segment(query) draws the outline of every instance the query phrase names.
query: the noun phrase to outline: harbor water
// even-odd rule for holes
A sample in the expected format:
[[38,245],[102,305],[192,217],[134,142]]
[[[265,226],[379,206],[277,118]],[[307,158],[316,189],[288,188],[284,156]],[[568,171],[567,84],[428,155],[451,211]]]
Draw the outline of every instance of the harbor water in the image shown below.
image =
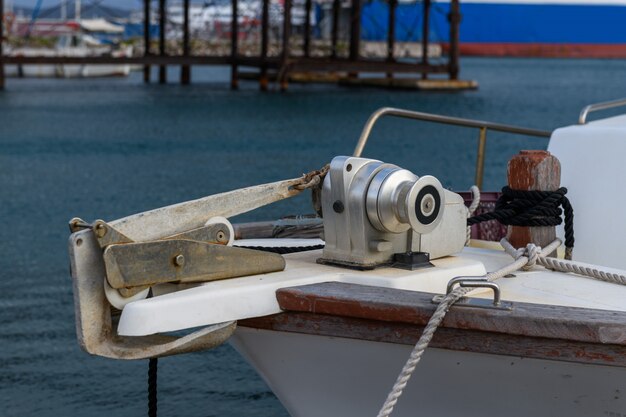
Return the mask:
[[[141,416],[147,412],[147,361],[122,362],[93,357],[81,351],[76,342],[72,293],[67,254],[68,220],[72,217],[111,220],[137,212],[240,187],[294,177],[325,165],[334,155],[351,154],[366,118],[379,107],[389,106],[506,123],[548,130],[576,123],[580,109],[587,104],[626,96],[626,60],[595,60],[464,59],[462,77],[478,80],[480,90],[455,93],[418,92],[291,85],[288,93],[259,93],[255,83],[243,84],[240,92],[228,90],[228,68],[195,69],[193,85],[143,85],[138,72],[125,79],[71,80],[46,80],[8,79],[6,91],[0,93],[0,385],[0,416]],[[284,417],[288,415],[266,385],[229,345],[211,351],[162,359],[159,363],[159,412],[161,416]],[[419,175],[433,174],[452,190],[466,190],[473,184],[478,131],[388,118],[377,125],[363,155],[403,166]],[[505,183],[507,160],[520,149],[546,149],[547,140],[489,133],[484,190],[497,190]],[[266,220],[289,214],[312,212],[307,198],[302,196],[242,216],[236,220]],[[178,76],[177,69],[170,69],[170,80]]]

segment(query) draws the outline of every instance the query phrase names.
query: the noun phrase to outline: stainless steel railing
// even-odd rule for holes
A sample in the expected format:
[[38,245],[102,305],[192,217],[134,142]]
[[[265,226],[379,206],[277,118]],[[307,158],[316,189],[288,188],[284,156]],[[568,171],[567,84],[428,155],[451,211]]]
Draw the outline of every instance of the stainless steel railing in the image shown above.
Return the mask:
[[386,107],[377,110],[368,119],[363,129],[353,154],[356,158],[361,156],[373,128],[377,121],[384,116],[391,116],[436,123],[466,127],[479,129],[477,158],[476,165],[475,184],[482,189],[484,170],[484,162],[487,138],[487,131],[490,130],[514,134],[549,138],[552,132],[526,128],[516,126],[483,121],[447,116],[426,113]]
[[616,100],[597,103],[588,105],[581,110],[579,117],[578,123],[582,125],[582,124],[586,124],[587,120],[586,120],[589,113],[597,111],[609,109],[619,107],[626,106],[626,98]]

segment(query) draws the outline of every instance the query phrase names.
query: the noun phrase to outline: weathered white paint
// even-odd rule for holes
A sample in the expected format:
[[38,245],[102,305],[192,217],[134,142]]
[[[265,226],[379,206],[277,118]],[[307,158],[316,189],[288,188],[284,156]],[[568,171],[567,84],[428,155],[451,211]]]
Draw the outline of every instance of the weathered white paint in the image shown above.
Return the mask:
[[[512,417],[555,417],[626,416],[626,368],[584,365],[572,363],[435,349],[428,349],[394,410],[393,417],[423,416],[434,417],[464,416],[469,417],[501,416]],[[411,346],[338,338],[261,330],[238,327],[230,342],[258,372],[284,405],[292,417],[309,417],[330,416],[353,417],[376,416],[411,350]]]
[[[118,329],[120,335],[143,335],[176,330],[247,318],[264,316],[281,312],[274,292],[279,288],[333,281],[437,293],[443,293],[449,280],[458,276],[481,276],[487,271],[493,271],[513,261],[505,252],[484,249],[466,248],[460,255],[443,258],[432,261],[435,267],[410,271],[392,268],[380,268],[370,271],[358,271],[315,263],[321,255],[320,250],[286,255],[286,269],[280,272],[211,282],[192,288],[128,304],[123,310]],[[622,311],[626,311],[626,287],[568,274],[558,273],[538,268],[532,271],[516,273],[514,278],[503,278],[497,281],[502,290],[503,299],[515,301]],[[486,298],[492,297],[490,290],[475,290],[471,296]]]

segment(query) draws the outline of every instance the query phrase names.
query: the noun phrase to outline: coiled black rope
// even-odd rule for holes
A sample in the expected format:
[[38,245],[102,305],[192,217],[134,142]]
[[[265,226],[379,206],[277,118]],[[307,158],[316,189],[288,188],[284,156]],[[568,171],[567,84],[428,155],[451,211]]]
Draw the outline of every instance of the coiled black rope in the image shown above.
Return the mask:
[[541,226],[554,226],[559,225],[563,222],[562,215],[564,215],[565,245],[571,252],[574,246],[574,213],[569,199],[565,196],[568,188],[562,187],[555,191],[532,191],[514,190],[505,185],[502,189],[502,195],[497,201],[494,211],[470,217],[467,222],[468,226],[491,220],[496,220],[505,225],[534,227]]
[[149,358],[148,383],[148,417],[157,417],[157,380],[158,358]]

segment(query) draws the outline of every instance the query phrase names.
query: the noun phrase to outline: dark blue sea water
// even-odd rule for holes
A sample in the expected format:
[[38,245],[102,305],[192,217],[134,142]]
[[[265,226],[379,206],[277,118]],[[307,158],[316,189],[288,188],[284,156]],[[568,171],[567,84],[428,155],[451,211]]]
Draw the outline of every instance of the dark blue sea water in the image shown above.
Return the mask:
[[[0,416],[136,416],[146,414],[146,362],[120,362],[88,356],[76,344],[66,242],[68,237],[67,222],[71,217],[114,219],[128,214],[239,187],[291,177],[322,166],[335,155],[351,153],[367,115],[383,105],[551,129],[576,122],[580,108],[589,103],[626,96],[626,61],[491,59],[465,59],[462,76],[480,81],[479,91],[456,93],[397,92],[327,86],[293,86],[288,93],[258,93],[255,84],[244,85],[241,91],[231,93],[226,84],[227,69],[196,70],[192,87],[143,85],[137,73],[126,79],[94,80],[10,80],[0,98]],[[213,351],[162,359],[159,372],[160,416],[287,416],[282,406],[251,368],[227,345]],[[476,132],[388,119],[376,128],[364,155],[396,163],[419,174],[435,174],[448,187],[466,190],[473,182]],[[491,133],[487,153],[485,189],[498,189],[504,182],[506,161],[521,148],[546,148],[544,139],[513,138]],[[306,197],[281,203],[242,218],[260,220],[309,210]]]

